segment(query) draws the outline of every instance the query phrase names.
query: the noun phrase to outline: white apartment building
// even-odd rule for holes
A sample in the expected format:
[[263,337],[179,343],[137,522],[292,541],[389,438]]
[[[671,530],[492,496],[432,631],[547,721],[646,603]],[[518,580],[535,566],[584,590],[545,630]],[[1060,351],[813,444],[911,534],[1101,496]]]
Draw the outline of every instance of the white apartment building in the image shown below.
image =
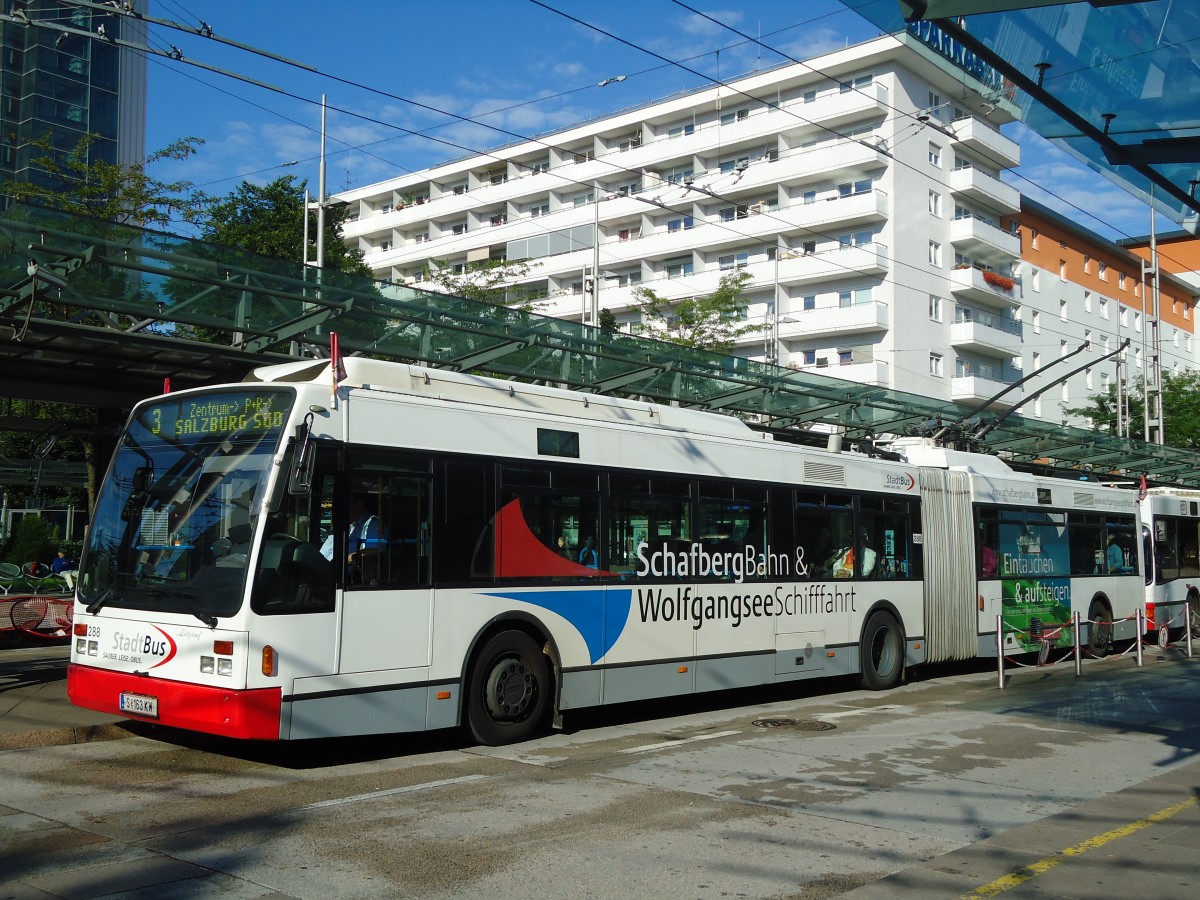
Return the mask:
[[[1014,110],[988,71],[936,36],[931,45],[906,32],[749,76],[340,194],[331,199],[352,207],[344,235],[382,280],[423,288],[425,266],[465,267],[480,259],[528,259],[531,267],[511,297],[537,297],[536,312],[592,323],[599,308],[610,309],[624,328],[641,319],[633,292],[641,285],[669,299],[710,293],[730,270],[749,273],[747,318],[762,327],[736,349],[739,355],[944,400],[981,403],[1015,381],[1049,351],[1025,351],[1031,318],[1050,315],[1021,307],[1041,300],[1058,316],[1057,300],[1024,288],[1019,191],[999,180],[1001,171],[1019,165],[1019,145],[998,130]],[[1051,421],[1062,419],[1061,405],[1083,405],[1082,388],[1043,398],[1038,411]],[[1031,386],[1007,393],[1001,405],[1017,404]]]

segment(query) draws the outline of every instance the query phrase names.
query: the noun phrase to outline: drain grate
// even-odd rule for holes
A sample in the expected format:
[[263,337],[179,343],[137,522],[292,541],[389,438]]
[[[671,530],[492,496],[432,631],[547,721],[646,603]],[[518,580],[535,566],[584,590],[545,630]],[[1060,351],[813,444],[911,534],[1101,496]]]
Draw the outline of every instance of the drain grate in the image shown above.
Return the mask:
[[782,717],[774,717],[754,720],[752,725],[759,728],[785,728],[794,730],[818,732],[834,730],[837,725],[812,719],[797,719]]

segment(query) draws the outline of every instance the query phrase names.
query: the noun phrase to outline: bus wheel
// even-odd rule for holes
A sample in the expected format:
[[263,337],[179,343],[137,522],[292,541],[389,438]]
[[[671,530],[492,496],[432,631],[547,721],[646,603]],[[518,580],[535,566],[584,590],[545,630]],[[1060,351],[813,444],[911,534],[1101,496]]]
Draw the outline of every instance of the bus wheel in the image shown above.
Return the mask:
[[1092,656],[1099,658],[1106,656],[1111,646],[1113,633],[1111,608],[1103,601],[1095,598],[1090,605],[1087,617],[1089,621],[1088,640],[1088,649]]
[[872,690],[884,690],[895,686],[900,680],[903,670],[905,641],[900,627],[894,616],[884,611],[877,611],[869,618],[863,633],[860,649],[860,659],[863,687]]
[[488,640],[476,655],[469,675],[466,698],[468,727],[473,737],[482,744],[493,746],[520,742],[532,736],[542,724],[547,703],[548,678],[545,658],[536,642],[523,632],[508,631],[497,634]]

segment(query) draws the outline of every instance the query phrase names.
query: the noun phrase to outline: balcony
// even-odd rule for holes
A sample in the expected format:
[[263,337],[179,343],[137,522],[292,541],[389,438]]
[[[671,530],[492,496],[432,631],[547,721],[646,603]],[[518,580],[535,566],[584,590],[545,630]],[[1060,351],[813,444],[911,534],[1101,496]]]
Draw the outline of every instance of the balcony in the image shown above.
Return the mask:
[[889,195],[880,189],[860,193],[823,199],[810,203],[804,203],[788,208],[794,211],[795,225],[799,227],[815,228],[828,225],[850,227],[863,223],[886,219],[890,213]]
[[978,352],[989,356],[1010,357],[1021,355],[1022,331],[1019,323],[997,316],[993,316],[971,310],[959,310],[959,316],[951,328],[950,343],[957,350],[966,350]]
[[949,184],[952,193],[956,196],[1003,214],[1014,214],[1020,211],[1020,194],[1018,190],[976,168],[961,168],[950,172]]
[[1014,288],[1004,288],[990,283],[985,279],[983,271],[973,267],[952,270],[950,274],[950,290],[956,298],[969,300],[1000,308],[1011,308],[1020,304]]
[[987,259],[1003,258],[1007,261],[1020,256],[1020,242],[1019,237],[1004,231],[999,227],[974,216],[955,219],[951,224],[950,234],[951,242],[968,256]]
[[[955,377],[951,379],[951,400],[955,402],[979,403],[988,400],[1011,386],[1016,381],[1005,377],[1002,366],[960,360]],[[1023,399],[1023,387],[1008,392],[1001,401],[997,401],[997,406],[1010,407]]]
[[778,277],[781,284],[797,285],[842,278],[852,275],[885,275],[890,269],[890,259],[887,254],[887,246],[879,243],[871,243],[858,246],[843,246],[807,255],[791,253],[780,259]]
[[809,338],[821,335],[842,335],[886,331],[890,326],[890,314],[888,305],[875,301],[845,306],[830,306],[806,310],[791,310],[780,319],[779,336],[781,340]]
[[961,146],[993,163],[999,168],[1012,168],[1020,165],[1020,148],[1018,143],[982,121],[974,118],[965,118],[954,121],[951,126],[955,134],[954,146]]
[[861,121],[863,117],[876,110],[882,111],[889,103],[889,94],[886,86],[878,82],[873,82],[858,89],[826,92],[810,103],[794,102],[787,104],[786,109],[791,115],[787,122],[794,126],[797,120],[794,116],[829,129],[848,123]]
[[799,353],[792,353],[790,366],[809,374],[821,375],[849,382],[879,387],[890,387],[890,371],[886,361],[872,359],[852,362],[847,364],[837,364],[836,357],[831,365],[819,365],[815,364],[801,365],[799,361],[803,355]]

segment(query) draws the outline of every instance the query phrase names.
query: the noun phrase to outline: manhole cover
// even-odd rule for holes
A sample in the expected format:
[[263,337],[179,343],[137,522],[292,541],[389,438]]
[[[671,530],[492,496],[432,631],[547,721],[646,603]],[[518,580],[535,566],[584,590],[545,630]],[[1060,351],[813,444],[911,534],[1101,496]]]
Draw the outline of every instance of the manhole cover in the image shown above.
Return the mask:
[[828,731],[837,728],[834,724],[811,719],[805,720],[779,717],[781,718],[767,718],[754,720],[752,724],[756,727],[763,728],[784,728],[805,731]]

